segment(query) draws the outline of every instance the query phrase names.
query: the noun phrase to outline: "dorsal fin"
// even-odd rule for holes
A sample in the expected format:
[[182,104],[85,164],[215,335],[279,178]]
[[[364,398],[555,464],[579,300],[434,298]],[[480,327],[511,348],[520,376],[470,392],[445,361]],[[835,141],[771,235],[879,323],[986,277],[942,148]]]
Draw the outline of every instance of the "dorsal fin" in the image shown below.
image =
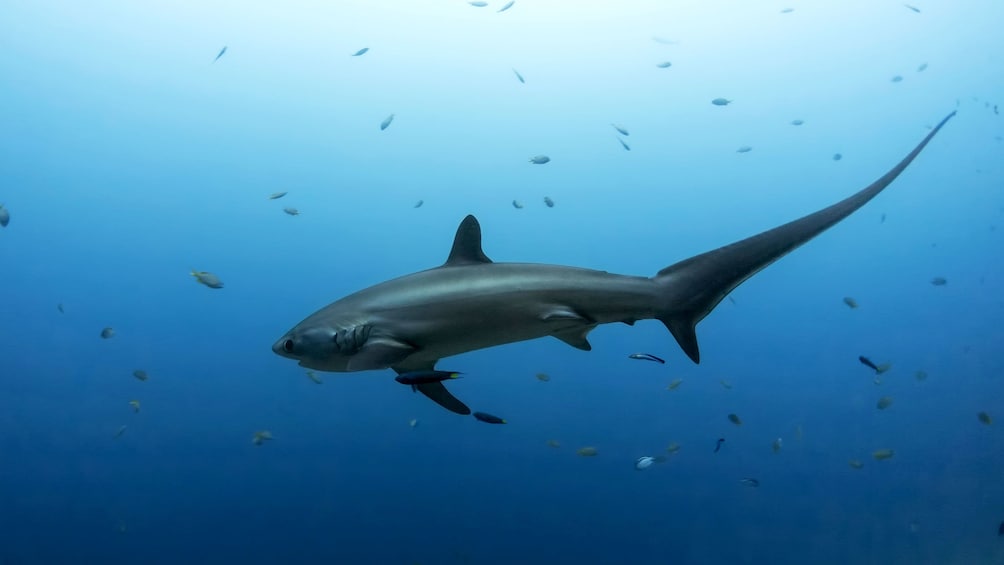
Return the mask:
[[473,215],[468,215],[459,225],[449,257],[444,266],[456,266],[492,262],[484,253],[481,246],[481,230],[479,222]]

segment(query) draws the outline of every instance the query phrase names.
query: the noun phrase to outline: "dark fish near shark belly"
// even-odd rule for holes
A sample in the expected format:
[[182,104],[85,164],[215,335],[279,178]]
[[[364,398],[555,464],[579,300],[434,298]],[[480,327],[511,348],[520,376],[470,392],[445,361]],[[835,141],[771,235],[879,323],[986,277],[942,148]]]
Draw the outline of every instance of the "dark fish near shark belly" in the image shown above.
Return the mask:
[[[449,257],[442,266],[378,284],[341,299],[306,318],[273,344],[273,351],[311,369],[336,372],[394,369],[398,374],[433,370],[439,359],[474,350],[551,335],[581,350],[591,350],[587,335],[597,325],[616,322],[630,324],[643,319],[660,319],[692,362],[701,361],[695,327],[728,294],[753,275],[855,212],[887,187],[911,163],[955,112],[944,118],[905,158],[872,184],[836,204],[770,230],[666,267],[650,279],[555,265],[493,263],[482,250],[480,223],[469,215],[459,225]],[[437,381],[417,384],[416,389],[445,408],[464,415],[472,411]]]

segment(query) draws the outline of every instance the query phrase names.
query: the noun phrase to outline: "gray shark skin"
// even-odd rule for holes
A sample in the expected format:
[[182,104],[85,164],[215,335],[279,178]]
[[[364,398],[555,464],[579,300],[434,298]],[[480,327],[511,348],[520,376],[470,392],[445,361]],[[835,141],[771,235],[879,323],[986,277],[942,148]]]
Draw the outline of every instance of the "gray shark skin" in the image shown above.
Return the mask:
[[[460,223],[449,257],[442,266],[390,280],[349,295],[308,316],[273,344],[275,354],[298,361],[301,366],[321,371],[348,372],[391,368],[399,373],[433,369],[440,359],[479,349],[551,335],[580,350],[591,350],[587,335],[597,325],[618,322],[633,325],[637,320],[658,319],[666,326],[688,357],[697,364],[700,359],[695,327],[726,296],[748,278],[853,213],[885,189],[907,167],[955,112],[944,118],[904,159],[872,184],[840,202],[786,224],[664,268],[653,277],[627,276],[580,268],[541,264],[492,262],[482,251],[480,224],[471,214]],[[418,390],[447,409],[463,415],[471,411],[439,382],[417,385]]]

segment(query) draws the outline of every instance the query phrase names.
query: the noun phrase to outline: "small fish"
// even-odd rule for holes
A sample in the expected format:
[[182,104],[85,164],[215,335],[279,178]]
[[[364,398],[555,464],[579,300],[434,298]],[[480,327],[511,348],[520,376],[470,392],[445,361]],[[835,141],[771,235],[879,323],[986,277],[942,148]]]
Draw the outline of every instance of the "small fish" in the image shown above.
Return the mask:
[[651,39],[655,42],[666,45],[678,45],[679,41],[666,38],[658,36],[653,36]]
[[496,11],[499,13],[503,12],[507,10],[513,6],[515,2],[515,0],[510,0],[498,10]]
[[747,153],[751,151],[752,151],[753,147],[746,145],[748,146],[742,146],[735,151],[738,153]]
[[369,51],[369,47],[364,47],[355,52],[351,54],[351,56],[356,57],[363,55]]
[[921,72],[925,71],[928,67],[928,63],[922,63],[917,67],[916,72]]
[[305,373],[308,379],[309,379],[316,384],[323,384],[322,379],[317,375],[315,371],[311,370],[307,370]]
[[659,456],[644,456],[640,457],[635,461],[634,468],[640,471],[648,469],[654,464],[666,462],[667,458],[661,455]]
[[774,453],[778,453],[782,448],[783,444],[783,440],[779,437],[774,440],[771,445],[773,454]]
[[424,203],[424,200],[419,199],[414,205],[413,208],[417,208],[415,209],[422,207]]
[[296,216],[300,215],[300,213],[298,209],[291,207],[285,207],[287,208],[283,208],[283,212],[287,214],[292,216]]
[[664,61],[657,64],[656,63],[657,68],[668,68],[672,66],[672,63],[668,61]]
[[537,380],[541,382],[548,382],[550,381],[550,377],[548,374],[544,373],[538,373],[535,375]]
[[893,398],[886,396],[879,398],[876,404],[877,409],[881,410],[885,410],[893,404]]
[[223,46],[222,48],[214,59],[213,62],[214,63],[220,59],[226,52],[227,50],[227,46]]
[[553,200],[549,197],[545,196],[543,200],[544,204],[549,208],[553,208],[555,204]]
[[980,411],[977,416],[979,421],[980,422],[985,425],[992,425],[992,419],[990,415],[984,411]]
[[874,459],[879,460],[886,460],[892,458],[894,455],[894,450],[888,448],[876,449],[878,450],[873,451],[872,455]]
[[804,121],[800,119],[796,119],[789,122],[794,126],[799,126],[804,124]]
[[1004,521],[1002,521],[998,529],[998,536],[1004,536]]
[[476,420],[487,423],[492,424],[505,424],[508,422],[504,419],[484,412],[477,411],[472,414]]
[[874,364],[871,360],[864,356],[859,356],[859,362],[870,368],[874,370],[878,373],[879,369],[877,365]]
[[856,459],[852,459],[848,461],[849,466],[857,470],[863,468],[864,464],[862,461]]
[[262,431],[257,431],[253,434],[252,443],[257,446],[261,445],[266,441],[274,439],[271,432],[267,430],[260,430]]
[[476,7],[485,7],[489,4],[487,2],[479,0],[474,0],[476,1],[471,1],[467,3],[471,5],[471,6]]
[[127,404],[133,409],[134,413],[138,413],[140,410],[140,401],[138,400],[132,400]]
[[620,134],[624,136],[629,136],[630,134],[628,130],[624,127],[618,124],[613,123],[609,124]]
[[554,439],[548,439],[546,443],[549,447],[554,448],[560,448],[560,442]]
[[62,303],[58,303],[60,304],[57,304],[57,310],[61,313],[65,313],[64,308]]
[[619,137],[616,137],[617,141],[619,142],[623,149],[627,151],[631,151],[631,147],[624,141]]
[[912,11],[916,13],[921,13],[921,10],[918,8],[909,4],[903,4],[903,6]]
[[668,447],[667,445],[666,451],[671,454],[673,454],[677,453],[681,449],[681,445],[680,444],[676,442],[671,442]]
[[885,222],[887,217],[885,213],[882,213],[880,217],[880,223],[884,223]]
[[677,378],[671,382],[666,386],[667,390],[676,390],[684,381],[685,380],[681,378]]
[[141,369],[137,369],[132,372],[132,374],[135,378],[141,381],[145,381],[148,380],[148,376],[147,372]]
[[512,202],[512,206],[517,209],[522,209],[525,207],[524,206],[521,202],[517,200],[513,200]]
[[797,424],[795,427],[795,432],[796,440],[800,441],[802,440],[804,436],[804,432],[803,428],[801,424]]
[[113,439],[121,437],[125,432],[127,429],[127,425],[121,425],[116,431],[113,436]]
[[409,420],[409,426],[412,428],[416,428],[419,424],[419,420],[417,419],[413,419]]
[[842,154],[839,153],[835,153],[832,157],[833,160],[836,161],[840,161],[842,158]]
[[646,360],[656,362],[660,364],[666,364],[665,360],[661,358],[651,354],[645,353],[634,353],[627,356],[631,359],[642,360]]
[[279,192],[275,192],[269,195],[267,199],[274,200],[279,199],[283,197],[289,193],[286,191],[281,191]]
[[736,414],[732,413],[731,412],[728,416],[728,420],[735,425],[739,426],[743,425],[741,420]]
[[530,163],[539,165],[548,163],[551,159],[545,155],[537,155],[530,158],[529,161]]
[[716,443],[715,449],[714,449],[713,453],[715,453],[719,452],[722,445],[725,441],[725,438],[719,438]]
[[212,289],[221,289],[224,287],[224,283],[213,273],[202,271],[191,270],[191,275],[195,278],[197,282],[206,286]]
[[724,379],[720,379],[719,383],[720,382],[721,386],[727,390],[731,390],[733,387],[732,383],[729,381]]
[[728,298],[730,302],[734,305],[738,304],[737,303],[735,299],[731,296],[728,297]]
[[732,103],[732,100],[730,100],[723,98],[716,98],[711,101],[712,105],[721,106],[726,106],[731,103]]
[[593,457],[598,455],[598,448],[590,446],[585,446],[587,447],[582,447],[576,450],[576,452],[579,456],[586,457]]
[[857,309],[859,305],[858,304],[854,298],[850,297],[844,297],[843,299],[843,303],[852,309]]
[[517,70],[513,68],[512,70],[519,82],[525,84],[525,80],[523,76]]
[[380,123],[380,130],[382,131],[387,129],[391,125],[396,115],[392,113],[387,117]]
[[935,286],[945,286],[947,283],[947,279],[943,277],[935,277],[931,279],[930,283]]
[[903,79],[903,77],[899,75],[896,75],[891,78],[891,82],[896,83],[901,82]]
[[434,370],[422,370],[418,371],[407,372],[399,375],[394,379],[399,383],[407,385],[414,385],[435,383],[447,380],[460,378],[461,373],[457,372]]
[[739,482],[745,486],[754,488],[759,486],[760,484],[758,480],[754,478],[742,478]]
[[919,370],[915,372],[915,379],[919,381],[923,381],[927,379],[928,375],[925,371],[921,370]]
[[110,327],[106,327],[101,330],[100,335],[101,339],[109,339],[115,336],[115,330]]
[[10,219],[9,211],[5,208],[3,204],[0,204],[0,227],[7,227],[9,223]]

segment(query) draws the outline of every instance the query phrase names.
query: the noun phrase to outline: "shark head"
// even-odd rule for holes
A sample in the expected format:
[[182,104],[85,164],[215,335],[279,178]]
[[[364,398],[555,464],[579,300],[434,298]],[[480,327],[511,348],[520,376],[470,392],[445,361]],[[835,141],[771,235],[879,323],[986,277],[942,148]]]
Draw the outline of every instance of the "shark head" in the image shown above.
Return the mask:
[[337,327],[324,322],[322,316],[309,318],[289,331],[273,344],[272,349],[278,355],[298,361],[301,367],[330,372],[350,372],[390,368],[403,361],[415,351],[411,345],[399,341],[390,336],[382,335],[369,324],[361,324],[345,327]]
[[343,347],[338,338],[341,332],[333,328],[322,325],[301,325],[293,328],[274,343],[272,347],[273,352],[283,357],[295,360],[303,367],[317,370],[333,372],[344,372],[349,370],[348,365],[352,358],[353,351],[351,347]]

